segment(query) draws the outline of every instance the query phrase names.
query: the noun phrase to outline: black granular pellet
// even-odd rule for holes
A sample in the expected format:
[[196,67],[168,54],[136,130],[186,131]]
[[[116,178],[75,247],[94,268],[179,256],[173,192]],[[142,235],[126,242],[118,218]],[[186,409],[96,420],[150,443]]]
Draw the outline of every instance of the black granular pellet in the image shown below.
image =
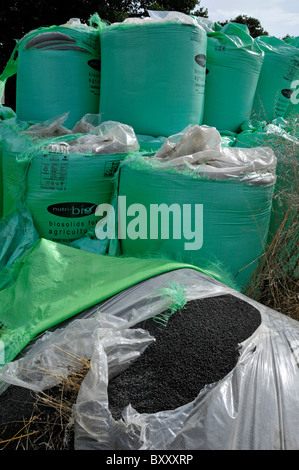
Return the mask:
[[221,380],[231,371],[238,361],[240,343],[250,337],[261,323],[261,316],[259,311],[254,307],[241,299],[232,295],[223,295],[215,297],[190,301],[181,309],[172,314],[164,326],[152,319],[146,320],[133,327],[146,329],[156,339],[129,368],[110,380],[108,387],[109,408],[114,419],[120,419],[123,410],[129,403],[140,413],[155,413],[159,411],[175,409],[194,400],[204,386]]

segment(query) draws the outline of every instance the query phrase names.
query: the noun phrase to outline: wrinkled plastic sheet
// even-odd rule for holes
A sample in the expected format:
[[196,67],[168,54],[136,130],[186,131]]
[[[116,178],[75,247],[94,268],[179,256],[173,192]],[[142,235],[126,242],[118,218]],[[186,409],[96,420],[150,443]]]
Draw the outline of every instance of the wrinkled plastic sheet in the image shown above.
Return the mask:
[[102,117],[101,114],[95,114],[89,113],[85,115],[76,123],[72,129],[65,128],[64,123],[68,118],[69,112],[43,122],[30,125],[23,133],[35,138],[51,138],[55,137],[55,142],[48,145],[48,150],[63,153],[102,154],[130,153],[139,150],[139,143],[132,127],[115,121],[109,121],[101,122]]
[[[37,391],[56,385],[62,376],[70,373],[69,364],[62,360],[61,349],[79,357],[90,357],[91,367],[81,385],[74,410],[75,430],[75,449],[80,450],[263,450],[297,450],[299,446],[298,426],[299,410],[299,326],[297,322],[252,300],[203,274],[189,269],[180,269],[151,278],[124,291],[104,302],[83,312],[64,326],[46,333],[25,351],[22,358],[7,365],[1,370],[0,379]],[[173,302],[172,288],[176,285],[184,286],[187,301],[227,294],[233,294],[259,309],[262,320],[255,333],[240,345],[240,355],[236,366],[220,381],[206,386],[193,401],[176,409],[149,414],[140,414],[129,405],[124,410],[122,419],[115,422],[108,408],[107,386],[110,379],[130,365],[153,340],[146,330],[129,328],[138,322],[165,311]],[[51,369],[51,375],[42,372]]]
[[274,184],[276,180],[276,173],[277,159],[274,152],[270,147],[244,148],[222,146],[222,139],[220,133],[216,128],[203,125],[201,126],[196,125],[194,126],[189,126],[180,133],[174,135],[167,138],[154,156],[154,161],[169,165],[179,171],[187,169],[194,171],[200,175],[204,175],[212,179],[237,179],[242,182],[247,182],[251,184],[263,185]]

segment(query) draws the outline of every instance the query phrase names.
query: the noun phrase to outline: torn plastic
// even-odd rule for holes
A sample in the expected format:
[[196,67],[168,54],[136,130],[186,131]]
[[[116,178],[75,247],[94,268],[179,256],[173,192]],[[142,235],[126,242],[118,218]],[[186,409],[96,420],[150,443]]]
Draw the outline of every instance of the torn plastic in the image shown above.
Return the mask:
[[189,15],[180,12],[172,11],[160,11],[148,10],[149,17],[141,17],[143,18],[137,17],[127,18],[122,22],[117,22],[112,24],[111,27],[115,26],[124,25],[141,25],[165,23],[176,23],[189,25],[198,27],[203,29],[202,25],[193,17]]
[[[67,151],[69,153],[83,153],[106,154],[120,154],[134,152],[139,150],[139,144],[133,129],[131,126],[112,121],[106,121],[93,129],[92,134],[90,132],[75,139],[63,144],[63,151]],[[59,145],[58,142],[55,146]],[[51,146],[49,148],[51,151]]]
[[[75,431],[75,450],[295,450],[299,448],[298,428],[299,370],[299,323],[290,318],[268,308],[208,277],[191,269],[179,269],[149,279],[131,287],[102,303],[82,312],[67,324],[38,338],[24,353],[23,357],[1,368],[0,379],[7,383],[21,386],[37,391],[56,385],[71,372],[69,362],[65,360],[64,351],[73,355],[90,359],[90,370],[82,382],[74,409]],[[183,289],[186,301],[218,296],[224,294],[232,294],[258,309],[261,315],[262,321],[256,332],[240,345],[240,354],[236,366],[220,381],[206,385],[193,401],[176,409],[144,414],[136,412],[130,404],[123,411],[122,420],[114,420],[109,409],[107,386],[110,379],[130,365],[153,340],[144,330],[130,327],[173,306],[175,299],[174,293],[179,285]]]
[[39,236],[34,226],[31,214],[26,209],[20,205],[16,211],[9,217],[0,220],[0,290],[7,287],[12,284],[15,280],[13,265],[18,258],[29,250],[38,240]]
[[46,139],[47,138],[63,136],[69,136],[66,141],[56,139],[54,143],[48,143],[47,149],[54,152],[92,154],[105,154],[128,153],[139,150],[139,143],[132,127],[124,124],[113,121],[101,122],[101,114],[86,114],[76,123],[72,129],[69,129],[62,124],[68,119],[68,113],[61,115],[41,123],[36,123],[28,127],[23,133],[28,135]]
[[277,160],[273,150],[268,147],[261,147],[249,149],[242,149],[234,147],[226,147],[222,145],[222,139],[220,133],[213,127],[195,125],[186,129],[179,134],[169,137],[155,154],[153,161],[165,163],[178,170],[183,170],[188,169],[195,172],[199,175],[205,175],[212,179],[226,179],[237,178],[241,181],[253,184],[274,184],[276,180],[276,170]]

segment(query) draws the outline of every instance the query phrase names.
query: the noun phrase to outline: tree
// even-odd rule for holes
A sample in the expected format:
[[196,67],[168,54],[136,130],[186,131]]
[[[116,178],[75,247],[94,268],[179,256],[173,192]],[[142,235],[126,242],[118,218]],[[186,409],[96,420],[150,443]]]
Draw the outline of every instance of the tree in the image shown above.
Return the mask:
[[254,38],[264,35],[268,35],[268,32],[264,30],[259,20],[255,18],[247,16],[248,15],[238,15],[237,17],[228,21],[228,20],[224,22],[218,22],[219,24],[223,26],[231,22],[243,24],[247,25],[248,28],[251,36]]

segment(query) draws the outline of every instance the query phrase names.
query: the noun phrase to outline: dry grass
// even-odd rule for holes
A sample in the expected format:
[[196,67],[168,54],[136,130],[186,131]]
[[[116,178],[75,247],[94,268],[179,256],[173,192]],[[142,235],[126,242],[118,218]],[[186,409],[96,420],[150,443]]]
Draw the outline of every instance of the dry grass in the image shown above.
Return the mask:
[[[278,160],[277,172],[278,176],[273,202],[273,211],[276,216],[272,218],[268,245],[265,249],[265,254],[259,261],[259,265],[254,274],[246,295],[270,307],[299,321],[299,284],[298,280],[299,274],[299,145],[293,141],[289,141],[278,135],[272,135],[264,142],[274,150]],[[290,119],[289,134],[299,139],[299,116],[298,115]]]
[[[81,384],[89,369],[89,360],[72,356],[73,364],[77,362],[77,370],[73,372],[67,377],[60,377],[61,383],[57,386],[45,392],[40,392],[34,395],[35,400],[33,405],[31,418],[21,426],[17,433],[9,438],[0,442],[0,450],[72,450],[74,433],[73,410]],[[62,351],[66,356],[66,361],[71,356],[66,351]],[[51,371],[48,372],[52,375]]]

